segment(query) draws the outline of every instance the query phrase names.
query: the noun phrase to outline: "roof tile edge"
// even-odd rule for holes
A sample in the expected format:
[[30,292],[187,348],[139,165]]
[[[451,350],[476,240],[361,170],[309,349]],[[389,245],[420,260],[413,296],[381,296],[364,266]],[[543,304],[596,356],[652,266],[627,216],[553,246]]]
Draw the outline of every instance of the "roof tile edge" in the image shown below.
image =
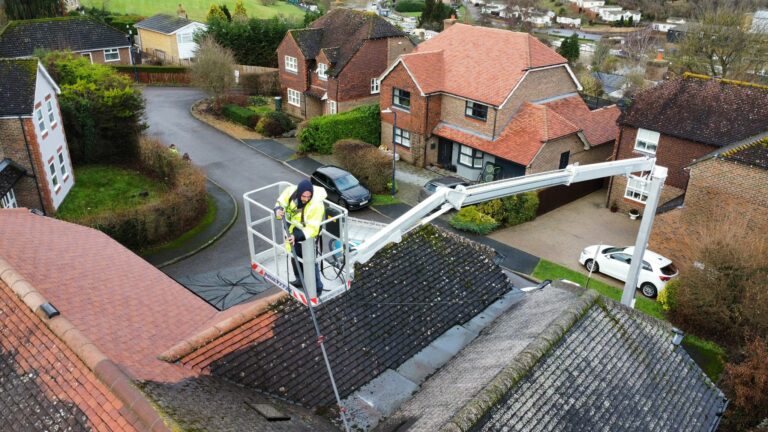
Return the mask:
[[45,318],[40,312],[40,306],[48,301],[6,261],[0,257],[0,278],[41,320],[54,334],[61,341],[74,352],[77,356],[111,392],[113,392],[148,430],[171,431],[166,425],[159,413],[154,409],[142,392],[135,387],[131,378],[124,372],[66,318],[60,315],[50,319]]

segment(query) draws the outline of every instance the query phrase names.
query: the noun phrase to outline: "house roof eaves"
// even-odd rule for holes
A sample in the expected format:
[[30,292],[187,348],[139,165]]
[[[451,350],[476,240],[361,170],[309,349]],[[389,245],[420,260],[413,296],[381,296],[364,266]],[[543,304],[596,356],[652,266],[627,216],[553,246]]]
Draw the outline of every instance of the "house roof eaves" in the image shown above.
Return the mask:
[[426,96],[421,86],[413,74],[403,60],[401,54],[397,59],[390,67],[385,70],[379,78],[379,82],[382,82],[388,75],[398,64],[402,64],[409,76],[416,85],[419,90],[421,96]]
[[719,157],[731,151],[739,149],[742,147],[748,147],[764,140],[768,139],[768,130],[766,132],[735,142],[719,148],[693,161],[684,167],[684,168],[688,169],[700,163],[713,158]]

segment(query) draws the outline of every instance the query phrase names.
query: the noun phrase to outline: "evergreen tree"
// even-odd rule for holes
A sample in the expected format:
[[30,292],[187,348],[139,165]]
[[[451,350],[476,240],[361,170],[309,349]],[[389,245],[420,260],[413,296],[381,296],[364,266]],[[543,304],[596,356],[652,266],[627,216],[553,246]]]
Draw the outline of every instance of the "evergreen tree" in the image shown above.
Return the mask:
[[225,3],[220,6],[220,8],[222,12],[225,16],[228,22],[231,22],[232,20],[232,16]]
[[634,25],[634,20],[632,16],[630,16],[627,21],[627,26],[629,27],[633,27]]
[[235,10],[233,15],[233,19],[237,21],[245,21],[248,19],[246,10],[245,8],[242,0],[238,0],[235,4]]
[[564,39],[561,44],[557,51],[561,55],[567,59],[568,61],[572,63],[579,59],[580,51],[580,46],[578,38],[578,34],[574,32],[570,37]]
[[5,11],[8,19],[13,20],[19,20],[43,18],[54,17],[62,15],[64,8],[61,0],[5,0]]
[[619,27],[624,27],[625,25],[624,17],[622,16],[621,16],[619,21],[618,24]]
[[218,20],[222,20],[226,21],[227,19],[226,15],[224,14],[219,6],[215,4],[211,4],[211,5],[207,14],[206,21],[210,23],[211,21]]

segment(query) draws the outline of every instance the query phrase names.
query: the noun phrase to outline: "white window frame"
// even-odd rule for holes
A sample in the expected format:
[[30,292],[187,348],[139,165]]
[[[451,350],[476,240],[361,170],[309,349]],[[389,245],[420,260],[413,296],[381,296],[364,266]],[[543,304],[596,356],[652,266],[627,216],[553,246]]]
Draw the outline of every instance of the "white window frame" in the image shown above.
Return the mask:
[[61,187],[61,185],[58,180],[58,176],[57,172],[55,168],[54,161],[49,162],[49,170],[51,177],[51,182],[55,191],[58,191]]
[[[103,51],[105,62],[111,62],[120,61],[120,53],[118,48],[111,48],[107,49],[104,49]],[[117,58],[111,59],[108,58],[108,55],[114,55],[112,54],[117,54]]]
[[464,166],[472,168],[482,168],[484,160],[484,153],[471,147],[464,145],[460,145],[458,163]]
[[288,104],[298,107],[301,107],[301,92],[298,91],[290,88],[288,88],[287,91],[287,96]]
[[337,102],[332,100],[328,100],[328,102],[329,110],[328,108],[329,114],[337,114]]
[[194,41],[194,34],[192,33],[180,33],[178,34],[177,35],[177,43],[181,44],[186,43],[193,43]]
[[647,201],[650,190],[651,181],[645,176],[628,175],[627,180],[627,185],[625,191],[624,197],[633,201],[644,203]]
[[0,208],[17,208],[18,206],[16,198],[14,189],[12,187],[4,196],[0,197]]
[[93,64],[93,60],[92,53],[88,52],[84,53],[79,54],[83,57],[88,57],[91,64]]
[[62,149],[57,152],[57,157],[59,164],[59,170],[62,176],[62,182],[63,180],[64,182],[67,177],[68,173],[66,165],[66,162],[63,153],[63,149]]
[[371,94],[379,94],[380,92],[380,83],[378,78],[376,77],[375,77],[371,79]]
[[317,71],[318,77],[320,80],[327,81],[328,77],[327,72],[327,65],[324,63],[318,63]]
[[296,57],[285,55],[284,59],[284,63],[285,69],[286,71],[294,73],[298,73],[298,61]]
[[46,101],[46,108],[48,116],[49,122],[50,123],[52,128],[57,122],[54,111],[52,101],[52,99],[50,99]]
[[655,155],[657,151],[660,138],[660,133],[650,130],[639,128],[637,133],[636,142],[635,140],[634,150],[647,154]]
[[45,123],[42,111],[42,107],[41,107],[35,110],[35,114],[38,126],[39,132],[43,135],[48,132],[45,126]]
[[401,128],[393,127],[393,140],[396,144],[407,148],[411,148],[411,138],[410,131]]

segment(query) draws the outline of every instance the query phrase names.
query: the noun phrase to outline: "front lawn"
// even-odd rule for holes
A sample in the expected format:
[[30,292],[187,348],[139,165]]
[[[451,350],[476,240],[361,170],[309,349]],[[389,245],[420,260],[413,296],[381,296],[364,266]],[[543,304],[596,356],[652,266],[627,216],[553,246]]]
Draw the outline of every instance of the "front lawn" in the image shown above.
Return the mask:
[[[75,185],[69,193],[57,212],[57,217],[64,220],[74,221],[87,216],[92,216],[108,211],[118,211],[124,209],[132,208],[159,200],[164,192],[164,188],[162,184],[136,170],[104,165],[90,165],[75,168]],[[142,192],[147,192],[146,196],[142,196]]]
[[[103,8],[113,13],[141,15],[147,17],[160,13],[175,15],[180,2],[186,11],[190,20],[205,22],[208,10],[212,4],[211,0],[185,0],[181,2],[177,0],[80,0],[81,6]],[[244,5],[249,17],[262,19],[271,18],[278,15],[282,15],[294,21],[303,21],[304,12],[297,7],[282,1],[278,1],[272,6],[263,6],[259,0],[244,0]],[[234,13],[234,0],[227,4],[230,11]]]
[[399,199],[388,194],[373,194],[371,205],[376,206],[382,206],[387,205],[398,204],[401,202]]

